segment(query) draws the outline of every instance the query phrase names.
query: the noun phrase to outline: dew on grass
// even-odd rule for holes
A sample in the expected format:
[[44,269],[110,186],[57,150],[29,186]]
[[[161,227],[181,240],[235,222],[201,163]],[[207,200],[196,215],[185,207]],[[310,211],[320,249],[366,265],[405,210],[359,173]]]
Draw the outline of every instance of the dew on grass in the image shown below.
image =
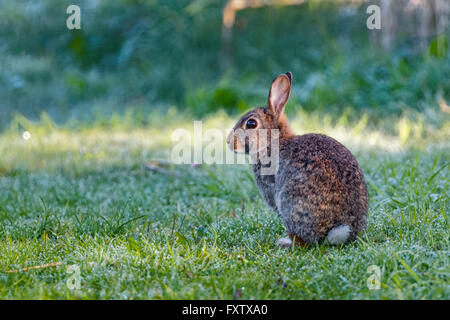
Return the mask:
[[31,138],[31,133],[28,131],[24,131],[22,135],[22,138],[27,141],[28,140]]

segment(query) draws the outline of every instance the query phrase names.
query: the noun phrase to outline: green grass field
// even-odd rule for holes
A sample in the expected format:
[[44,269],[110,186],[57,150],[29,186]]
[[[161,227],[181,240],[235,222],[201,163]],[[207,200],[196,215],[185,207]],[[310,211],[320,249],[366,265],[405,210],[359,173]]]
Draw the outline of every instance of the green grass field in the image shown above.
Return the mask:
[[[155,159],[168,159],[171,147],[170,132],[177,127],[192,128],[192,120],[172,110],[165,116],[149,116],[153,123],[133,128],[133,121],[119,118],[107,124],[83,127],[57,126],[46,118],[35,124],[19,117],[0,136],[0,299],[298,299],[449,299],[449,192],[450,128],[447,114],[437,111],[428,115],[435,121],[422,121],[418,118],[383,119],[375,126],[364,117],[358,122],[347,122],[344,116],[334,121],[322,114],[299,113],[291,119],[296,132],[324,132],[338,139],[350,148],[362,166],[370,192],[370,207],[367,231],[356,242],[340,247],[322,245],[285,250],[275,247],[275,241],[285,233],[282,223],[265,205],[259,195],[249,165],[164,166],[164,171],[149,171],[144,164]],[[230,127],[235,119],[218,112],[205,119],[205,125],[211,127]],[[380,290],[368,290],[367,279],[372,276],[373,265],[380,268]],[[68,285],[75,274],[67,271],[70,265],[79,266],[80,289],[70,289]],[[57,262],[61,265],[17,272],[7,272]],[[30,140],[23,139],[22,134],[25,129],[31,133]]]

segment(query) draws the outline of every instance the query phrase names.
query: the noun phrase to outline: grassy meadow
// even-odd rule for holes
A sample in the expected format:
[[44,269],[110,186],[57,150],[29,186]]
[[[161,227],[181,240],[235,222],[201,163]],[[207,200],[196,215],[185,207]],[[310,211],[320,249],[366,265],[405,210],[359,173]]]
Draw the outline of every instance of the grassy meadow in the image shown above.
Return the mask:
[[[221,1],[95,1],[79,1],[83,12],[83,30],[69,32],[65,27],[67,1],[39,1],[0,2],[0,299],[450,299],[449,203],[450,187],[450,115],[442,101],[450,102],[450,52],[437,57],[429,47],[422,50],[411,48],[407,39],[388,52],[375,49],[365,28],[365,7],[344,11],[340,5],[312,1],[297,7],[264,8],[240,12],[233,43],[234,63],[226,71],[220,71]],[[205,128],[219,128],[225,133],[245,110],[266,103],[269,84],[275,76],[290,69],[294,75],[293,93],[286,110],[295,133],[323,132],[335,138],[351,149],[361,166],[369,189],[370,201],[367,230],[355,242],[342,246],[318,245],[306,248],[279,249],[274,243],[286,232],[281,222],[260,197],[249,165],[176,165],[169,163],[173,142],[170,134],[179,127],[192,131],[194,120],[202,120]],[[379,269],[379,289],[371,290],[368,282],[374,274]],[[74,277],[78,277],[78,288],[72,286]]]
[[[170,133],[174,125],[191,130],[192,122],[179,120],[167,127],[159,124],[174,118],[157,118],[155,126],[135,128],[118,125],[104,128],[94,127],[76,130],[41,124],[29,125],[31,136],[28,141],[15,131],[4,132],[0,138],[0,161],[1,254],[0,297],[10,299],[84,298],[121,299],[234,299],[441,299],[449,297],[449,167],[450,155],[448,137],[450,130],[448,122],[440,129],[422,128],[427,138],[416,136],[418,124],[405,119],[401,122],[411,133],[407,138],[357,125],[335,125],[326,122],[323,117],[303,114],[292,120],[297,132],[324,132],[342,141],[354,152],[364,171],[371,197],[367,232],[356,242],[339,247],[321,245],[285,251],[275,246],[275,241],[285,233],[281,222],[266,206],[259,195],[249,165],[164,166],[162,172],[146,170],[145,164],[157,159],[167,159],[171,147]],[[369,290],[367,286],[368,268],[373,265],[381,269],[380,290]],[[69,290],[66,284],[71,275],[66,269],[70,264],[80,267],[80,290]],[[232,125],[233,119],[223,114],[215,114],[205,120],[205,126],[216,127],[218,122]],[[60,266],[14,273],[8,271],[60,261]]]

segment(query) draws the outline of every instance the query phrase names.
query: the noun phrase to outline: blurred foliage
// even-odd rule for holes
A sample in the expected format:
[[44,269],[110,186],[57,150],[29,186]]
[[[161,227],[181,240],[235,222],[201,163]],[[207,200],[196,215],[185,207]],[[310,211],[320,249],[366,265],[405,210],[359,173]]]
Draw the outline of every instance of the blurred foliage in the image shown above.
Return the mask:
[[66,9],[73,1],[50,0],[34,1],[0,1],[0,129],[8,124],[16,111],[34,120],[45,111],[59,124],[75,119],[85,121],[112,116],[130,109],[137,115],[149,114],[155,108],[164,109],[172,105],[197,117],[222,108],[230,112],[240,112],[254,105],[266,103],[269,82],[278,74],[290,70],[294,75],[294,89],[289,108],[290,112],[300,109],[307,111],[324,110],[340,114],[345,110],[351,110],[357,115],[363,112],[379,117],[400,114],[405,110],[423,111],[427,108],[438,108],[436,101],[438,96],[450,100],[448,33],[430,40],[429,49],[417,51],[409,45],[411,38],[400,39],[392,52],[382,52],[371,43],[371,32],[366,27],[365,4],[359,7],[312,0],[300,6],[250,9],[238,13],[233,35],[232,50],[233,64],[226,69],[222,69],[221,16],[224,1],[200,0],[189,1],[175,0],[89,0],[76,2],[81,8],[81,30],[67,30],[66,25]]

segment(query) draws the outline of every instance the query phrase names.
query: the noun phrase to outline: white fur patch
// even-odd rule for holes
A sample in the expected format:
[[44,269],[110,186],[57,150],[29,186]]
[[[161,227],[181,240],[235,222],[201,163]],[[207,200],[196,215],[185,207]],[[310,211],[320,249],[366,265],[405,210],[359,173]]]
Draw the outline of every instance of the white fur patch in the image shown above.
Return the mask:
[[351,230],[349,226],[347,225],[342,225],[335,227],[330,230],[327,236],[327,240],[328,240],[330,244],[336,245],[345,243],[349,238],[350,236]]
[[278,239],[276,243],[278,247],[279,246],[283,248],[287,248],[292,246],[292,240],[288,238],[281,238],[279,239]]

